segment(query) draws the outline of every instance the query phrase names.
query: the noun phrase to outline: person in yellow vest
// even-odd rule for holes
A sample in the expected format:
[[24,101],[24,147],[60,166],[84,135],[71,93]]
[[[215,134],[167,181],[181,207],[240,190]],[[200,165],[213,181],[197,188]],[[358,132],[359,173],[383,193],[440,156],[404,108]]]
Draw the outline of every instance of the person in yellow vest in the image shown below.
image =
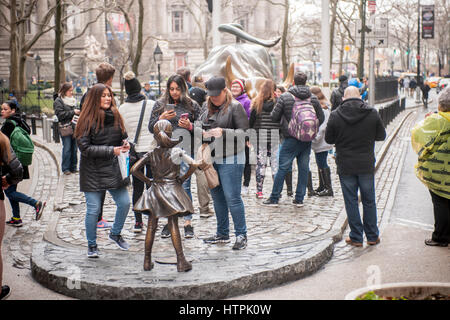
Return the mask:
[[418,162],[415,166],[416,176],[426,185],[430,192],[433,204],[435,223],[434,231],[431,238],[425,240],[425,244],[431,246],[436,246],[447,247],[450,240],[450,173],[448,170],[450,162],[450,87],[447,87],[440,95],[438,99],[438,112],[431,114],[413,128],[411,139],[413,149],[418,155]]

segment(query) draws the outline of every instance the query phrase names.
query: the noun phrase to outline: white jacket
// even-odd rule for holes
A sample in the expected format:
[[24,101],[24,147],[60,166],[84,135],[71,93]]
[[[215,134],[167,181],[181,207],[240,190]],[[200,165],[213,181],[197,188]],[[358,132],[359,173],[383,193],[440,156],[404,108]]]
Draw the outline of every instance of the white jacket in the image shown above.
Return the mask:
[[325,133],[327,125],[331,112],[330,107],[327,109],[323,109],[324,115],[325,117],[324,121],[319,128],[319,131],[316,136],[311,145],[312,149],[315,153],[318,153],[331,150],[333,149],[333,145],[327,144],[325,141]]
[[[127,134],[128,134],[128,141],[132,142],[134,141],[137,128],[142,107],[143,101],[139,101],[134,103],[126,102],[119,107],[119,112],[123,118]],[[136,152],[148,152],[152,150],[156,147],[156,143],[154,140],[153,134],[149,132],[148,125],[152,111],[155,101],[151,100],[147,100],[146,108],[141,128],[140,134],[136,148]]]

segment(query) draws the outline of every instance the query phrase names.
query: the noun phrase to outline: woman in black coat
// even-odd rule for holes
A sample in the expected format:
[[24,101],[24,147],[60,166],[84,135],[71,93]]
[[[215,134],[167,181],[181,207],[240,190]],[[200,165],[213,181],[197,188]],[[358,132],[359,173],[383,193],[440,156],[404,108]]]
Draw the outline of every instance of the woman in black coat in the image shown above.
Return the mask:
[[23,170],[20,161],[16,157],[10,145],[8,138],[0,132],[0,175],[2,178],[2,188],[0,191],[0,291],[0,300],[5,299],[10,294],[11,290],[7,285],[3,286],[2,280],[3,268],[1,249],[2,241],[4,234],[6,215],[6,210],[5,210],[3,189],[13,184],[17,184],[22,178]]
[[85,222],[88,245],[88,258],[98,258],[98,253],[96,239],[97,219],[103,203],[102,201],[103,195],[106,190],[111,194],[117,206],[115,220],[108,238],[113,241],[123,250],[128,250],[129,246],[120,235],[122,229],[130,207],[130,201],[127,189],[128,179],[123,179],[120,170],[118,157],[121,153],[129,150],[130,146],[126,140],[127,136],[122,118],[115,104],[111,88],[103,84],[96,84],[89,91],[76,127],[75,136],[81,153],[80,166],[80,191],[85,193],[87,209]]
[[[54,107],[55,115],[58,117],[59,125],[70,125],[73,129],[72,119],[80,114],[80,110],[76,108],[77,101],[73,96],[73,88],[72,84],[67,82],[62,85],[59,92],[59,96],[54,100]],[[63,173],[67,175],[77,172],[77,148],[76,141],[72,134],[63,136],[61,131],[60,133],[63,146],[61,168]]]

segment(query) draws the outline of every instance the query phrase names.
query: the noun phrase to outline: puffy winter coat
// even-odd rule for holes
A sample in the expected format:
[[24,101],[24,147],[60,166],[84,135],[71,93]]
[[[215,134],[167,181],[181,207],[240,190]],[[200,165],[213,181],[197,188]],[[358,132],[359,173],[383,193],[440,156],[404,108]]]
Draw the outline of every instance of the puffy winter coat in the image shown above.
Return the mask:
[[54,102],[54,110],[55,114],[57,117],[60,124],[66,124],[70,122],[75,114],[74,110],[74,106],[71,106],[64,103],[61,97],[58,97]]
[[335,144],[336,152],[337,174],[348,175],[365,174],[374,173],[375,165],[375,156],[374,152],[375,142],[384,140],[386,136],[386,132],[381,119],[376,109],[369,107],[362,99],[356,98],[351,98],[344,101],[339,108],[331,113],[326,129],[325,136],[325,141],[330,144]]
[[123,180],[121,175],[117,156],[114,155],[114,147],[122,146],[123,140],[127,138],[127,133],[122,133],[119,127],[114,127],[114,115],[109,108],[105,113],[104,128],[95,133],[95,127],[92,128],[89,135],[85,135],[78,139],[77,142],[81,154],[80,165],[80,191],[85,192],[90,192],[107,190],[112,189],[118,189],[128,184],[128,180]]
[[[139,121],[142,108],[143,104],[143,101],[139,101],[137,102],[126,102],[120,106],[119,111],[123,118],[126,130],[129,135],[129,141],[132,142],[134,141],[137,128]],[[153,135],[145,126],[149,123],[155,101],[151,100],[147,100],[146,107],[143,119],[140,133],[137,144],[135,147],[136,152],[149,152],[155,147]]]
[[301,100],[305,100],[311,97],[311,103],[314,108],[317,117],[320,125],[324,122],[324,113],[319,101],[316,96],[311,94],[310,89],[306,86],[293,86],[287,92],[282,94],[279,98],[271,114],[272,122],[281,122],[281,132],[284,137],[291,137],[288,131],[288,124],[292,117],[292,111],[295,101],[294,96]]
[[340,83],[339,88],[338,88],[334,90],[333,91],[331,95],[330,100],[332,107],[331,111],[333,111],[337,109],[341,104],[342,103],[345,89],[349,86],[348,81],[344,81]]
[[325,133],[328,121],[331,113],[330,109],[323,109],[324,114],[325,116],[325,120],[319,128],[319,131],[313,141],[311,146],[313,151],[316,153],[320,153],[326,151],[332,150],[333,146],[325,142]]
[[[251,111],[249,123],[250,128],[256,129],[258,136],[258,146],[263,145],[271,145],[271,130],[276,130],[276,134],[279,134],[280,127],[280,123],[272,121],[271,114],[275,104],[272,100],[268,100],[264,101],[261,113],[257,115],[256,109],[252,109]],[[266,129],[267,134],[265,135],[260,134],[260,129]]]
[[244,108],[244,109],[246,112],[248,119],[250,118],[251,108],[251,100],[246,93],[243,93],[243,94],[236,98],[235,98]]
[[2,156],[2,162],[6,164],[2,166],[0,168],[0,175],[1,177],[5,176],[6,180],[9,185],[17,184],[18,183],[22,180],[23,174],[23,168],[20,162],[17,158],[12,148],[10,148],[11,154],[11,159],[9,163],[7,163],[7,155],[2,153],[1,158]]

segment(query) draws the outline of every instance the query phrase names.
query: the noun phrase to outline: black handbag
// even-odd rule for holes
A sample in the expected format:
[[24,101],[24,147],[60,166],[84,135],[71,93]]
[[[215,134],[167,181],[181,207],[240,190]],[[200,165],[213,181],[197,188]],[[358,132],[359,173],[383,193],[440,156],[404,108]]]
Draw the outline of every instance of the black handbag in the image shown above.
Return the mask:
[[138,142],[139,137],[145,112],[147,100],[145,99],[142,106],[139,120],[134,140],[132,144],[130,144],[129,158],[130,164],[130,169],[140,158],[138,154],[135,149],[135,146]]

